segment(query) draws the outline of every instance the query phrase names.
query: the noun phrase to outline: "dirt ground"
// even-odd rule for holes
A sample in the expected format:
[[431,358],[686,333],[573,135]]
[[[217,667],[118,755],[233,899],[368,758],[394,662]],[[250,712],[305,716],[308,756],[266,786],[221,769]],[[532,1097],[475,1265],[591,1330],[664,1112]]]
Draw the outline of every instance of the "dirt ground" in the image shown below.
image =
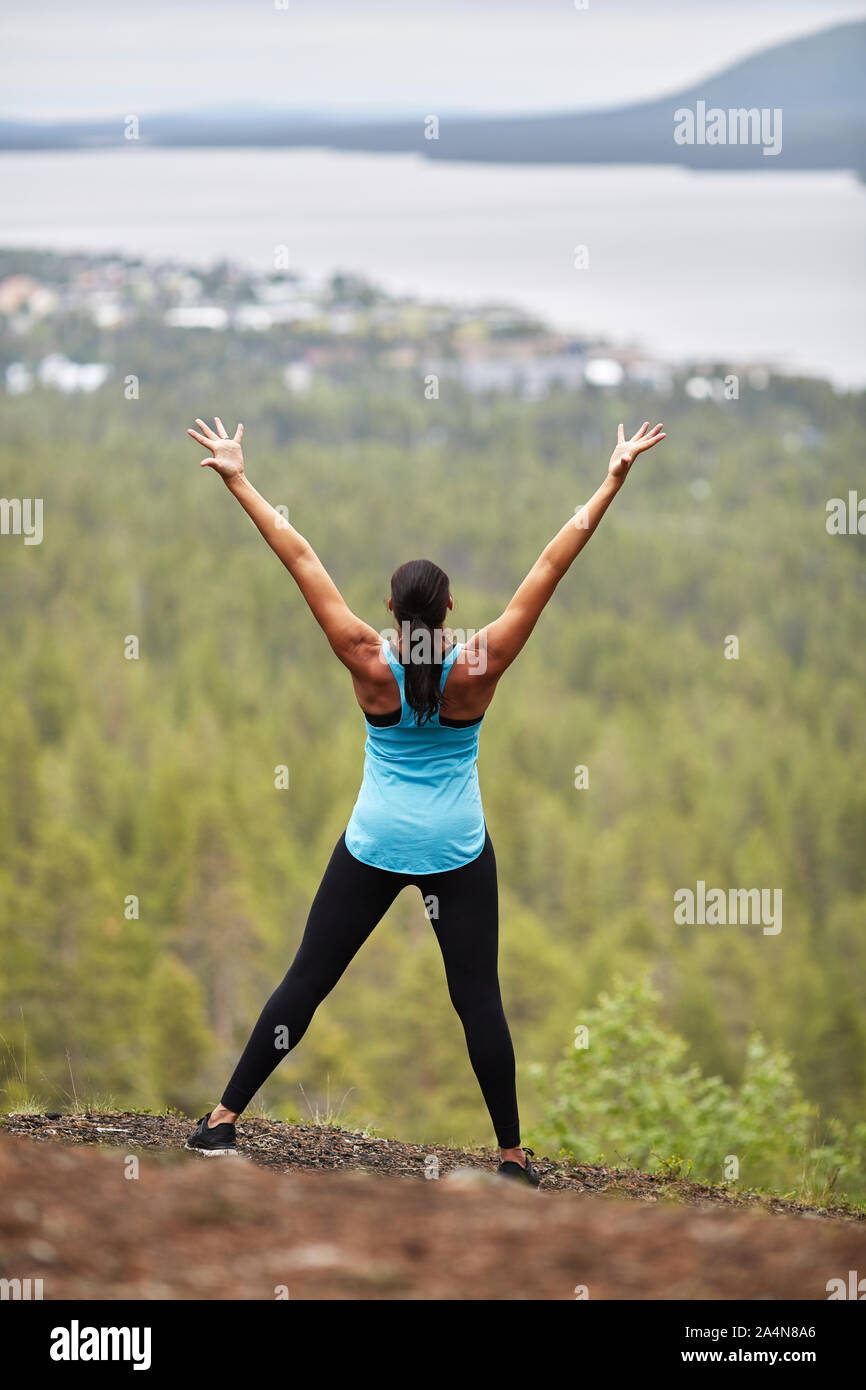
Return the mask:
[[494,1154],[419,1147],[330,1129],[250,1119],[237,1126],[246,1157],[203,1158],[181,1147],[193,1124],[187,1119],[137,1114],[87,1114],[62,1117],[9,1116],[0,1134],[0,1278],[42,1278],[45,1299],[506,1299],[827,1299],[826,1281],[866,1267],[866,1221],[783,1202],[745,1198],[728,1191],[601,1167],[569,1167],[541,1160],[542,1188],[538,1193],[496,1178]]

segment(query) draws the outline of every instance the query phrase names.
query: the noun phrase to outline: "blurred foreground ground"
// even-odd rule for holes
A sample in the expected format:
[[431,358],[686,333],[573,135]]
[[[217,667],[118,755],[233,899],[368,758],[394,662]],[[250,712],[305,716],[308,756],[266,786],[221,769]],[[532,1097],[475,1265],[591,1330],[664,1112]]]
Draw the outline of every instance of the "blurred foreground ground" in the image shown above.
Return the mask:
[[[179,1148],[192,1124],[176,1117],[92,1113],[52,1120],[39,1116],[9,1116],[0,1140],[0,1278],[42,1278],[45,1299],[274,1299],[282,1287],[291,1299],[574,1299],[576,1286],[585,1286],[591,1299],[827,1299],[826,1283],[866,1264],[866,1222],[807,1210],[792,1203],[758,1203],[723,1191],[624,1171],[541,1163],[543,1191],[534,1193],[494,1177],[494,1155],[408,1145],[334,1130],[251,1119],[238,1127],[247,1158],[205,1159]],[[436,1159],[440,1180],[422,1180]]]

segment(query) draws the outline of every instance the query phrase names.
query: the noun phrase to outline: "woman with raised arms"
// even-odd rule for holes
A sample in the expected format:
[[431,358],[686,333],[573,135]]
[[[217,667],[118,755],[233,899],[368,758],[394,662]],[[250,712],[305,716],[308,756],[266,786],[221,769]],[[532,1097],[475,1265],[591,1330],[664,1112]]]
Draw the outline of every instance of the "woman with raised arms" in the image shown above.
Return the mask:
[[284,1055],[299,1043],[317,1010],[401,890],[411,883],[421,890],[442,953],[449,994],[464,1028],[469,1057],[490,1115],[500,1150],[499,1173],[538,1186],[538,1175],[521,1145],[513,1049],[498,982],[498,911],[496,861],[483,810],[477,774],[477,751],[481,725],[501,677],[522,650],[546,604],[624,483],[635,458],[665,438],[661,424],[650,430],[647,422],[628,440],[621,424],[605,480],[590,499],[549,542],[501,615],[465,643],[450,643],[446,620],[453,603],[448,576],[430,560],[408,560],[392,574],[388,606],[396,622],[397,637],[388,640],[351,611],[310,544],[258,493],[245,474],[241,424],[230,437],[218,417],[213,429],[200,419],[188,433],[210,453],[201,463],[217,472],[293,578],[339,661],[348,669],[367,729],[362,786],[346,829],[336,845],[312,905],[302,940],[289,970],[264,1007],[219,1104],[200,1121],[187,1146],[209,1156],[237,1153],[235,1122]]

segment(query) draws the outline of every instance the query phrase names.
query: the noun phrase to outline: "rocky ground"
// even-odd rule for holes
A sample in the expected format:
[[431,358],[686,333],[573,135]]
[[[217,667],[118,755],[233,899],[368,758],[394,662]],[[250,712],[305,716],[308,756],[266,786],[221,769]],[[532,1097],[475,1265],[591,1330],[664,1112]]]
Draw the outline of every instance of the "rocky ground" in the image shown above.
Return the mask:
[[94,1113],[51,1118],[35,1115],[7,1117],[0,1138],[0,1278],[42,1277],[45,1299],[273,1299],[281,1294],[296,1299],[570,1299],[585,1292],[592,1299],[827,1299],[826,1281],[866,1267],[866,1222],[850,1216],[629,1171],[539,1162],[543,1188],[537,1193],[496,1178],[494,1154],[416,1146],[325,1128],[249,1119],[237,1127],[245,1158],[203,1158],[181,1148],[192,1123],[177,1117]]

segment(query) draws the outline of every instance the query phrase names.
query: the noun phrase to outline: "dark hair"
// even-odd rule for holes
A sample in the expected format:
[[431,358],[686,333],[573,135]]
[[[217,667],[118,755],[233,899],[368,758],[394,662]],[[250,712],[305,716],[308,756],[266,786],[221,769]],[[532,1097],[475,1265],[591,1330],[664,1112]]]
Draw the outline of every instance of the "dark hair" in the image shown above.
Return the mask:
[[450,580],[442,569],[429,560],[414,560],[401,565],[391,577],[391,597],[394,616],[398,624],[409,623],[409,649],[401,652],[401,661],[404,668],[406,701],[415,713],[416,724],[420,725],[428,721],[439,709],[442,655],[441,643],[431,641],[431,661],[421,661],[417,659],[411,659],[414,633],[421,628],[431,630],[441,626],[444,621],[450,596]]

